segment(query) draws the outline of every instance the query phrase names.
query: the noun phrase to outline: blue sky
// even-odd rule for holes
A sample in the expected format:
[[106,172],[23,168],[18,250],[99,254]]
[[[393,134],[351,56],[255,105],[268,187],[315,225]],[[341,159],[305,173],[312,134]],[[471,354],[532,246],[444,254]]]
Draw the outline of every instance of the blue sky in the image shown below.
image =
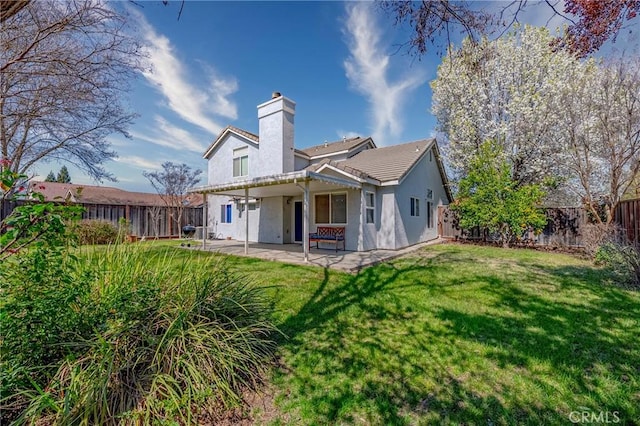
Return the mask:
[[[140,7],[120,2],[115,7],[126,7],[135,19],[137,32],[147,42],[151,71],[140,75],[133,85],[128,102],[132,110],[140,115],[130,130],[131,140],[116,135],[109,139],[120,157],[104,166],[119,179],[117,183],[107,182],[102,184],[134,191],[154,192],[142,172],[158,169],[164,161],[183,162],[207,172],[202,154],[223,127],[229,124],[257,133],[257,105],[269,99],[273,91],[279,91],[297,103],[295,121],[295,145],[300,148],[356,135],[373,136],[377,146],[386,146],[434,136],[436,123],[430,112],[431,100],[430,81],[434,79],[441,59],[435,52],[416,60],[398,46],[409,39],[405,29],[394,26],[392,18],[383,14],[371,2],[213,2],[187,1],[178,21],[179,1],[172,1],[166,6],[159,2],[139,2]],[[550,8],[529,6],[527,13],[521,16],[523,21],[553,27],[562,23],[558,17],[548,23]],[[73,183],[96,184],[78,170],[69,166]],[[42,178],[51,170],[58,171],[59,164],[43,164],[37,171]],[[478,2],[479,8],[491,4]]]

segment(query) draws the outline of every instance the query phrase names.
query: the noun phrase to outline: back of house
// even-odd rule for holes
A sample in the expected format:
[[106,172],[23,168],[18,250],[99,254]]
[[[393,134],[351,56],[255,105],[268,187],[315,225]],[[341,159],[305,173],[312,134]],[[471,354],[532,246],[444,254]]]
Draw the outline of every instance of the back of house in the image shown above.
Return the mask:
[[452,200],[436,139],[427,139],[378,148],[371,137],[354,137],[301,149],[294,148],[295,102],[275,92],[270,100],[257,106],[259,135],[228,125],[205,151],[204,158],[208,160],[208,184],[189,191],[206,195],[208,210],[207,221],[209,232],[215,236],[255,242],[283,244],[305,242],[305,233],[314,233],[320,228],[344,228],[345,250],[362,251],[377,249],[396,249],[437,238],[437,205],[447,205]]

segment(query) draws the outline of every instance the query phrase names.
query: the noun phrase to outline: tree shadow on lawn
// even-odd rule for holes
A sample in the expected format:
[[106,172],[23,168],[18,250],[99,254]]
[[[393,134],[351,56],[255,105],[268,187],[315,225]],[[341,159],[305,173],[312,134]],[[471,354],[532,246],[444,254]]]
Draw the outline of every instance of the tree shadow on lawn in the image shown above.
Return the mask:
[[[622,424],[636,424],[640,419],[640,347],[637,339],[640,334],[640,301],[611,287],[584,284],[578,277],[585,274],[584,268],[567,267],[544,268],[544,271],[559,280],[559,287],[566,289],[580,289],[584,298],[576,291],[576,298],[553,298],[554,292],[542,293],[550,297],[541,297],[510,282],[488,275],[474,277],[474,281],[486,283],[485,291],[496,296],[493,312],[486,314],[473,313],[443,308],[438,315],[440,319],[449,323],[449,334],[490,347],[485,356],[501,369],[514,369],[522,374],[520,379],[528,381],[535,388],[543,389],[548,398],[539,408],[562,414],[554,422],[568,419],[569,412],[586,408],[596,414],[602,411],[617,411]],[[507,314],[499,315],[499,310],[504,310]]]
[[[563,424],[568,422],[569,412],[586,406],[594,410],[617,410],[628,425],[637,420],[638,410],[632,407],[637,380],[640,355],[633,333],[637,330],[637,301],[618,291],[590,286],[571,276],[565,268],[544,268],[544,273],[553,276],[561,289],[575,287],[598,296],[595,301],[573,303],[553,301],[553,293],[559,289],[543,293],[548,299],[522,289],[512,279],[483,275],[468,277],[490,297],[489,311],[484,313],[438,302],[457,287],[465,289],[465,280],[454,278],[438,282],[433,279],[460,260],[455,253],[440,253],[428,258],[417,258],[369,268],[354,276],[346,276],[336,286],[325,268],[322,281],[297,313],[286,318],[278,327],[289,337],[282,344],[283,368],[274,377],[281,389],[289,389],[281,399],[282,408],[296,412],[298,423],[433,424],[447,423],[484,424]],[[550,396],[536,400],[518,394],[528,389],[541,389],[540,394]],[[535,364],[544,364],[548,370],[538,378]],[[598,382],[607,379],[607,386],[598,389]],[[565,378],[559,386],[555,381],[555,375]],[[567,387],[554,396],[556,386]],[[618,395],[610,398],[605,393],[612,390]],[[468,352],[478,349],[481,356]],[[618,321],[632,325],[625,328]],[[620,407],[609,404],[624,402]]]

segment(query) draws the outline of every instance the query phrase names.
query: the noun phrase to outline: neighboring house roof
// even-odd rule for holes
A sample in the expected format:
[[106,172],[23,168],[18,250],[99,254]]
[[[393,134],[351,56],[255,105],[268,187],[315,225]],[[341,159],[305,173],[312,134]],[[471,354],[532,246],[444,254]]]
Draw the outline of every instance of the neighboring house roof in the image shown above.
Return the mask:
[[207,159],[218,144],[223,140],[226,135],[230,133],[234,133],[240,136],[257,143],[259,142],[259,137],[252,133],[234,126],[229,125],[224,128],[208,148],[203,156],[203,158]]
[[339,141],[329,143],[325,142],[326,143],[299,150],[299,151],[313,159],[314,158],[320,157],[328,155],[332,155],[343,152],[347,153],[367,143],[371,143],[375,149],[375,145],[370,137],[364,138],[358,136],[353,138],[345,138]]
[[352,157],[342,162],[343,166],[350,167],[361,171],[373,178],[382,182],[396,181],[400,181],[417,162],[431,147],[435,141],[434,139],[426,139],[407,143],[373,149],[363,151]]
[[[69,201],[77,203],[90,204],[117,205],[134,205],[157,206],[164,206],[165,204],[160,195],[152,193],[132,192],[110,187],[87,185],[32,181],[29,184],[29,188],[34,191],[41,193],[44,197],[46,201]],[[186,202],[185,207],[197,207],[202,205],[202,196],[199,194],[188,194],[185,198]]]

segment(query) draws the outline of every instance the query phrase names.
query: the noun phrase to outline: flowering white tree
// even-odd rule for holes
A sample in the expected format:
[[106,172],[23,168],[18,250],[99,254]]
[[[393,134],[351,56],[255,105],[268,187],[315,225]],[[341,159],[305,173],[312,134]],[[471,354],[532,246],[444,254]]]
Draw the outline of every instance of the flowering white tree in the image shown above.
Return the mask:
[[581,60],[563,51],[554,51],[549,47],[553,38],[546,29],[526,27],[522,31],[492,42],[484,41],[476,46],[466,41],[460,50],[451,50],[439,68],[437,78],[433,83],[433,111],[439,121],[439,130],[445,133],[449,143],[446,153],[453,169],[459,177],[468,175],[468,168],[482,143],[487,140],[497,141],[511,167],[512,178],[521,185],[544,182],[550,178],[581,200],[596,222],[609,224],[613,219],[613,212],[640,172],[640,61],[637,56],[627,55],[627,59],[607,60],[599,63],[592,59]]
[[573,73],[567,76],[567,84],[559,94],[563,108],[557,114],[558,135],[563,144],[562,156],[567,167],[572,173],[571,188],[582,200],[596,222],[608,224],[613,220],[613,212],[640,172],[640,60],[632,56],[631,59],[616,59],[598,66],[591,62],[578,65]]
[[449,143],[447,156],[454,171],[463,174],[470,161],[478,152],[478,148],[485,140],[495,140],[501,145],[511,166],[513,179],[522,184],[542,182],[546,177],[559,175],[561,169],[555,154],[560,148],[555,131],[553,118],[558,108],[556,94],[565,82],[565,76],[577,60],[566,52],[553,52],[550,46],[553,38],[546,29],[526,26],[522,31],[515,31],[496,41],[482,40],[478,45],[466,40],[459,50],[451,50],[439,67],[436,80],[432,81],[433,99],[432,110],[439,123],[439,130],[447,135]]

